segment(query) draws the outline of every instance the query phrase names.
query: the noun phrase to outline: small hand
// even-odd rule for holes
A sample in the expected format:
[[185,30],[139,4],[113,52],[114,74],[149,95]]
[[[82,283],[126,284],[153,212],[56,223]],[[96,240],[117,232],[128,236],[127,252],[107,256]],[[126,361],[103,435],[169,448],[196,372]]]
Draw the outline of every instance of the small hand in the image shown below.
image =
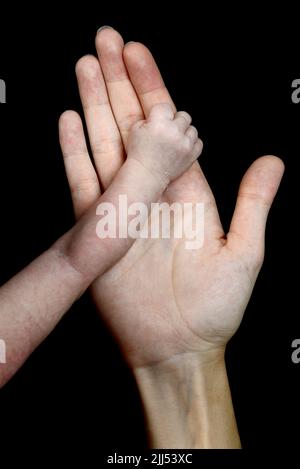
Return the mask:
[[147,119],[139,121],[133,125],[129,135],[127,148],[128,156],[128,160],[133,159],[138,161],[153,175],[157,178],[163,178],[168,184],[182,174],[200,155],[203,146],[196,129],[190,125],[191,121],[191,117],[185,112],[177,112],[174,116],[174,111],[171,105],[167,103],[154,105]]

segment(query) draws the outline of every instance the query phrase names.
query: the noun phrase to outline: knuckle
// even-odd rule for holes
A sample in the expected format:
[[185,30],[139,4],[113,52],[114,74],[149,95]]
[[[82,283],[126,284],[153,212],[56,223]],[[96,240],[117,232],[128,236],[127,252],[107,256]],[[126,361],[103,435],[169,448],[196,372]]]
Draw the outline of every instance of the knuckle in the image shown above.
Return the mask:
[[95,141],[91,143],[91,147],[92,153],[94,157],[99,157],[105,155],[113,154],[117,154],[123,150],[123,145],[120,137],[113,138],[115,139],[109,138],[103,139],[100,141]]
[[177,146],[182,150],[186,149],[185,148],[185,139],[183,134],[176,128],[172,128],[172,129],[170,132],[170,138],[172,142],[175,146]]
[[194,144],[193,141],[188,137],[186,135],[184,139],[185,147],[188,150],[186,151],[191,151],[192,147],[193,149]]
[[97,191],[99,187],[99,182],[97,178],[96,177],[92,178],[84,178],[80,179],[72,184],[70,187],[71,192],[73,196],[84,196],[82,195],[93,193]]
[[152,128],[154,133],[157,137],[164,136],[168,138],[169,136],[169,127],[166,121],[160,120],[158,120],[153,123],[153,127]]
[[203,148],[203,141],[199,138],[198,137],[196,144],[199,151],[200,152],[202,152]]
[[164,103],[158,103],[154,105],[152,109],[157,113],[163,115],[165,113],[166,109],[166,104]]
[[185,119],[190,122],[192,122],[192,118],[190,114],[184,111],[183,110],[182,114]]
[[191,153],[192,147],[193,146],[191,140],[187,137],[183,137],[185,138],[181,138],[180,145],[178,146],[179,148],[180,153],[184,156],[185,156]]
[[178,111],[177,114],[179,116],[186,118],[187,120],[191,120],[191,117],[189,113],[183,110],[182,111]]
[[189,128],[191,133],[192,133],[193,136],[198,136],[198,130],[196,129],[197,128],[191,125]]

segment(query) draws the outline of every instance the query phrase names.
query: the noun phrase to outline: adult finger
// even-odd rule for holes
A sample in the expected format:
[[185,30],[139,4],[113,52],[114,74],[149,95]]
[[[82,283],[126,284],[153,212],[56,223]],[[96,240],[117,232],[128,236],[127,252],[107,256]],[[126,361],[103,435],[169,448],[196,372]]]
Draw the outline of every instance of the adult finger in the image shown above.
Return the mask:
[[67,176],[71,192],[75,215],[78,219],[95,201],[100,195],[100,184],[95,170],[89,156],[81,120],[79,115],[73,111],[67,111],[61,115],[59,122],[59,137]]
[[123,58],[123,54],[124,42],[120,34],[114,28],[106,27],[98,31],[95,42],[98,56],[104,78],[110,102],[116,122],[122,137],[123,143],[126,149],[129,132],[132,126],[138,121],[144,119],[143,111],[133,86],[129,78]]
[[80,95],[82,103],[91,147],[96,168],[104,190],[110,183],[115,174],[121,166],[124,160],[124,151],[121,137],[111,107],[100,65],[96,57],[90,56],[84,56],[77,62],[76,71]]

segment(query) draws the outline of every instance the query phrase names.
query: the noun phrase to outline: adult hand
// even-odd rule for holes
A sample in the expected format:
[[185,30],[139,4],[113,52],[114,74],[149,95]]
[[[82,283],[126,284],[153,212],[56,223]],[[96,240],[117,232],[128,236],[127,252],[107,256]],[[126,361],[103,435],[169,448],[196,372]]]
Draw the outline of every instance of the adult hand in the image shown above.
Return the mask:
[[[134,371],[147,404],[154,393],[156,402],[148,405],[150,430],[158,426],[159,416],[166,403],[164,397],[177,381],[201,368],[207,384],[197,378],[198,399],[201,385],[205,409],[212,406],[207,402],[213,398],[204,389],[219,389],[227,402],[225,412],[231,416],[225,419],[220,414],[217,420],[224,420],[227,427],[233,429],[229,434],[235,433],[229,391],[223,392],[227,385],[223,358],[226,345],[239,326],[263,260],[265,226],[268,213],[283,173],[283,165],[280,159],[269,155],[255,161],[246,173],[242,181],[229,233],[224,235],[213,195],[198,163],[170,185],[164,194],[162,202],[203,202],[205,206],[205,230],[203,247],[198,250],[185,250],[185,239],[139,239],[122,259],[92,285],[92,293],[99,310],[119,342],[127,360]],[[100,194],[100,184],[104,191],[125,159],[129,129],[137,121],[148,115],[154,104],[172,102],[149,50],[140,43],[130,43],[124,47],[123,39],[115,30],[106,28],[97,34],[96,43],[98,58],[86,56],[79,61],[76,68],[81,98],[96,170],[93,167],[87,151],[80,119],[75,112],[63,114],[60,125],[62,148],[76,216],[80,217]],[[162,424],[162,433],[152,439],[155,446],[238,446],[238,437],[227,438],[214,428],[214,437],[207,437],[198,429],[198,437],[191,442],[184,436],[164,437],[166,427]],[[170,413],[176,413],[176,399],[172,392]],[[212,375],[212,364],[217,374]],[[68,134],[70,128],[77,130]],[[212,413],[217,414],[214,406]]]

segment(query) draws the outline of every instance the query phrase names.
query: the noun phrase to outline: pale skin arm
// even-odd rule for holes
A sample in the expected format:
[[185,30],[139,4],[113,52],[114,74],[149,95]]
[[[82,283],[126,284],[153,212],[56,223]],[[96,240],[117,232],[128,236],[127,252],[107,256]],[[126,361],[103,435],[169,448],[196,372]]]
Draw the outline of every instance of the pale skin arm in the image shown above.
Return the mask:
[[[7,350],[7,363],[0,366],[0,387],[4,385],[37,346],[49,333],[73,303],[97,276],[102,274],[123,256],[134,240],[130,238],[97,238],[96,225],[99,219],[96,215],[96,208],[100,203],[107,202],[117,207],[119,194],[127,195],[128,203],[142,202],[147,206],[160,197],[170,181],[165,175],[166,169],[171,180],[176,179],[184,170],[190,166],[201,153],[202,145],[199,139],[189,137],[189,121],[182,122],[182,115],[178,112],[175,117],[170,104],[155,106],[147,122],[139,121],[131,133],[131,140],[128,159],[120,169],[109,189],[97,201],[71,230],[61,238],[48,250],[3,286],[0,290],[0,338],[5,341]],[[162,141],[164,150],[169,150],[162,159]],[[118,229],[118,216],[116,222]]]
[[[102,316],[117,338],[124,355],[136,378],[144,404],[149,433],[149,442],[152,447],[211,448],[239,448],[240,444],[233,411],[224,358],[226,344],[238,328],[263,260],[265,226],[268,213],[283,174],[283,163],[276,157],[268,156],[256,160],[248,170],[242,181],[229,233],[225,237],[212,192],[198,164],[195,165],[165,190],[162,200],[170,204],[174,202],[204,202],[206,209],[205,244],[199,252],[186,252],[183,243],[172,240],[145,240],[135,244],[121,261],[92,284],[91,293]],[[91,56],[83,57],[76,66],[76,70],[96,171],[92,167],[82,138],[78,134],[68,146],[63,143],[63,136],[68,134],[66,125],[61,126],[61,137],[67,175],[72,191],[75,214],[79,218],[95,200],[101,185],[106,190],[127,155],[129,129],[136,120],[148,115],[153,105],[162,102],[173,104],[150,52],[142,44],[132,43],[125,46],[121,36],[114,29],[103,29],[96,37],[97,59]],[[67,120],[71,123],[79,120],[77,113],[68,113]]]

